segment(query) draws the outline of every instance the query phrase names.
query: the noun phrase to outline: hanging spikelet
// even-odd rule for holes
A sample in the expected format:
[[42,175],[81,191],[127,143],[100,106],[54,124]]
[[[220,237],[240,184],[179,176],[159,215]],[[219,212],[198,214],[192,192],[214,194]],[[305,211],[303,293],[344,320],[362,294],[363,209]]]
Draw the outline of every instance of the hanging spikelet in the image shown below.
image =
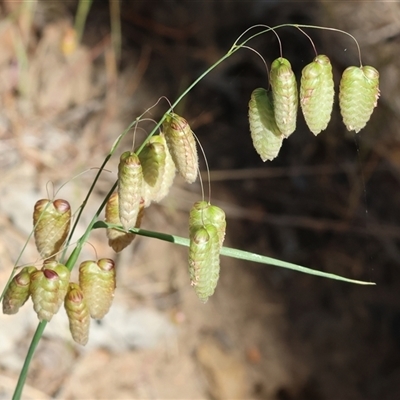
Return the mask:
[[23,268],[18,274],[14,276],[7,289],[4,296],[2,305],[4,314],[16,314],[19,310],[19,308],[23,306],[28,299],[30,295],[30,277],[31,273],[37,270],[35,266],[29,266]]
[[166,116],[163,126],[166,141],[173,160],[178,171],[188,183],[192,183],[196,180],[198,171],[198,158],[196,144],[194,135],[187,121],[183,118],[173,113],[171,113]]
[[305,120],[310,130],[316,135],[326,128],[330,120],[333,106],[334,94],[334,84],[331,64],[329,58],[324,55],[318,55],[312,62],[303,68],[300,86],[300,103]]
[[121,155],[118,172],[118,185],[119,207],[119,216],[121,223],[125,230],[129,230],[130,228],[134,227],[137,219],[143,188],[143,177],[142,168],[138,157],[134,152],[127,151]]
[[193,206],[190,211],[189,220],[189,226],[191,230],[196,229],[200,226],[204,226],[210,224],[216,228],[218,233],[219,241],[220,246],[222,246],[225,236],[226,226],[226,220],[225,213],[220,207],[214,206],[209,203],[205,201],[197,201]]
[[91,317],[97,319],[101,319],[110,309],[114,295],[116,284],[115,267],[114,262],[110,259],[101,259],[97,261],[86,261],[82,263],[79,268],[79,284],[84,294]]
[[144,183],[143,190],[143,196],[145,200],[145,207],[149,206],[151,202],[156,197],[161,185],[165,170],[166,156],[167,148],[166,143],[162,143],[163,137],[160,142],[159,134],[151,137],[146,145],[139,155],[139,158],[142,166]]
[[189,271],[191,284],[194,288],[197,295],[201,301],[205,303],[215,290],[219,276],[219,253],[220,249],[218,231],[213,225],[209,224],[204,226],[197,226],[194,230],[191,226],[189,233],[190,242],[189,249]]
[[287,59],[280,57],[273,62],[271,66],[270,79],[272,89],[276,124],[285,137],[289,136],[294,132],[296,125],[298,102],[297,82],[290,63]]
[[277,126],[275,119],[274,108],[271,93],[268,93],[264,88],[257,88],[252,93],[249,105],[249,120],[251,136],[254,148],[260,156],[263,161],[272,160],[278,155],[284,137]]
[[69,233],[71,217],[71,209],[69,204],[66,200],[58,199],[54,201],[43,199],[36,202],[33,217],[35,242],[38,250],[42,258],[48,258],[54,255],[61,249]]
[[32,272],[30,276],[31,277],[30,292],[35,311],[37,314],[40,321],[50,321],[53,315],[57,313],[64,300],[68,287],[70,272],[64,265],[56,263],[54,264],[46,263],[41,270]]
[[74,283],[70,283],[68,289],[65,299],[64,304],[69,321],[69,327],[73,340],[79,344],[86,345],[88,340],[90,325],[90,316],[88,307],[82,290],[78,284]]
[[377,102],[380,94],[379,87],[379,72],[374,68],[370,66],[357,67],[351,66],[344,71],[340,82],[339,103],[343,121],[349,131],[353,130],[357,133],[364,127],[370,118],[374,108],[377,106]]
[[[132,242],[135,237],[135,234],[129,232],[125,232],[115,229],[111,228],[107,228],[106,233],[109,240],[108,243],[111,248],[116,252],[120,252]],[[119,208],[118,193],[114,192],[110,197],[106,205],[105,210],[105,221],[110,224],[117,225],[122,225],[119,216]]]

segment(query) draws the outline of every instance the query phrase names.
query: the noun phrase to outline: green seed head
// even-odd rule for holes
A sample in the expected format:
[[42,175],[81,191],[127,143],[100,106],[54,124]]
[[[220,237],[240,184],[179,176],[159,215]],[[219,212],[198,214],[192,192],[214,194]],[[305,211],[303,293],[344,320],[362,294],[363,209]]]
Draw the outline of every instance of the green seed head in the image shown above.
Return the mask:
[[86,261],[82,263],[79,268],[79,284],[83,292],[91,317],[97,319],[101,319],[110,309],[114,295],[116,284],[115,266],[113,261],[110,259],[102,259],[97,262],[95,261]]
[[33,217],[35,242],[38,250],[42,258],[46,258],[55,257],[55,253],[59,252],[63,245],[68,235],[70,229],[71,213],[70,205],[66,200],[58,199],[54,201],[46,199],[42,199],[35,204]]
[[287,59],[280,57],[273,62],[271,66],[270,79],[272,89],[275,117],[276,123],[279,129],[286,138],[294,132],[296,125],[298,103],[297,82],[290,63]]
[[90,325],[90,316],[88,307],[82,290],[78,284],[74,283],[70,283],[68,289],[65,299],[64,305],[69,321],[69,326],[72,337],[77,344],[85,345],[88,340]]
[[218,231],[213,225],[209,224],[205,226],[198,226],[197,229],[190,229],[189,264],[189,271],[191,284],[194,288],[197,295],[201,301],[205,303],[215,290],[219,276],[219,271],[220,267],[219,262],[219,255],[220,249]]
[[3,300],[3,314],[16,314],[19,310],[19,308],[23,306],[28,299],[30,295],[30,289],[31,273],[37,270],[34,266],[29,266],[23,268],[13,279],[10,283],[5,293]]
[[151,188],[155,188],[158,182],[160,177],[163,173],[163,169],[165,165],[165,148],[162,144],[150,139],[143,150],[139,155],[139,158],[141,162],[143,171],[143,176],[145,183],[151,187]]
[[177,170],[188,183],[192,183],[196,180],[198,172],[198,157],[196,143],[193,133],[188,123],[185,119],[174,113],[170,113],[166,117],[163,124],[164,133],[167,145]]
[[370,66],[359,67],[351,66],[344,71],[340,82],[339,103],[343,121],[349,131],[353,130],[357,133],[364,127],[372,115],[373,109],[377,106],[377,102],[380,94],[379,87],[379,72],[374,68]]
[[144,180],[144,185],[143,196],[145,200],[145,207],[149,206],[152,201],[157,198],[159,192],[165,175],[166,161],[168,149],[164,137],[159,135],[151,137],[145,147],[139,155],[142,164]]
[[142,197],[143,187],[143,176],[142,167],[138,156],[134,153],[129,151],[122,154],[120,160],[118,174],[118,185],[119,207],[119,215],[120,221],[125,230],[129,230],[130,228],[134,227],[136,222],[139,211],[140,201]]
[[278,155],[284,138],[276,123],[273,102],[272,98],[266,90],[262,88],[253,90],[249,104],[249,120],[251,136],[254,148],[260,156],[263,161],[272,160]]
[[32,272],[31,277],[30,292],[35,310],[38,316],[39,320],[44,321],[42,320],[50,321],[53,315],[57,313],[64,300],[68,287],[70,272],[64,265],[56,263],[56,265],[51,265],[48,262],[41,270]]
[[309,128],[317,136],[322,130],[326,129],[330,119],[333,106],[334,94],[334,84],[331,64],[329,58],[324,55],[320,55],[315,58],[313,62],[303,68],[300,86],[300,103],[304,117]]

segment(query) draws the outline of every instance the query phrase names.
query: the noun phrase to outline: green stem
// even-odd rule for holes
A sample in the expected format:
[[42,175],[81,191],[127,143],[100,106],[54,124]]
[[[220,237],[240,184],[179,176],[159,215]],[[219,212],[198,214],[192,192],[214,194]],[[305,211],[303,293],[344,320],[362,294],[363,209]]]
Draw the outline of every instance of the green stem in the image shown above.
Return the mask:
[[171,106],[167,111],[149,134],[142,144],[138,149],[136,153],[139,154],[142,150],[148,141],[160,127],[169,113],[173,111],[174,107],[176,107],[181,100],[196,86],[204,77],[219,65],[226,59],[239,49],[239,47],[233,48],[215,63],[210,67],[193,82],[178,98]]
[[19,400],[21,397],[23,389],[27,376],[29,368],[30,363],[33,357],[34,353],[42,335],[47,324],[47,321],[41,321],[38,325],[35,333],[33,337],[29,348],[21,371],[19,377],[15,390],[13,394],[12,400]]

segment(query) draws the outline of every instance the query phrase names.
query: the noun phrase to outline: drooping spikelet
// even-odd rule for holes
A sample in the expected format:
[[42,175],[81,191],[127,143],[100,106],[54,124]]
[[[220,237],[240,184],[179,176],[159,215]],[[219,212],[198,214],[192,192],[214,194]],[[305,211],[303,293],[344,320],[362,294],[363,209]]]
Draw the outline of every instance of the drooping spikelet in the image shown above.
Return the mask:
[[298,106],[298,94],[296,78],[292,70],[290,62],[287,59],[280,57],[273,62],[271,66],[270,79],[272,89],[276,124],[285,137],[290,136],[294,131],[296,127],[297,112]]
[[219,262],[219,253],[220,249],[218,231],[213,225],[208,224],[204,226],[198,226],[194,229],[190,229],[189,262],[189,271],[191,284],[194,288],[197,295],[201,301],[205,303],[215,290],[219,276],[220,265]]
[[121,154],[118,172],[118,185],[119,207],[119,216],[121,223],[126,231],[135,226],[139,211],[140,203],[142,197],[143,185],[143,175],[140,161],[137,155],[133,152],[128,151]]
[[115,266],[113,260],[104,258],[97,261],[86,261],[82,263],[79,268],[79,284],[83,292],[91,317],[97,319],[103,318],[110,308],[113,300],[116,282]]
[[74,283],[70,283],[68,289],[65,299],[64,304],[69,321],[69,327],[73,340],[79,344],[86,345],[89,336],[90,322],[90,316],[88,307],[82,290],[78,284]]
[[67,290],[69,282],[70,272],[67,267],[54,261],[45,263],[41,270],[32,272],[30,276],[31,277],[30,292],[35,311],[37,314],[40,321],[50,321],[53,315],[57,313],[64,300]]
[[263,161],[272,160],[278,155],[284,137],[277,126],[275,119],[274,107],[271,92],[269,94],[264,88],[257,88],[252,93],[249,105],[249,120],[251,136],[254,148],[260,156]]
[[198,157],[196,144],[194,135],[188,123],[185,119],[174,113],[171,113],[167,115],[163,124],[164,133],[167,144],[173,160],[178,171],[188,183],[192,183],[196,180],[198,171]]
[[69,204],[66,200],[58,199],[54,201],[43,199],[36,202],[33,215],[34,231],[35,242],[38,250],[42,258],[48,258],[54,255],[61,249],[69,233],[71,217],[71,209]]
[[14,276],[7,289],[4,296],[2,305],[4,314],[16,314],[19,310],[19,308],[23,306],[28,299],[30,295],[30,283],[31,279],[30,277],[31,273],[37,270],[35,266],[27,266],[22,269],[18,274]]
[[161,185],[165,170],[167,147],[163,136],[161,139],[158,135],[151,137],[146,145],[139,155],[139,158],[142,166],[144,183],[143,190],[143,196],[145,200],[145,207],[149,206],[151,202],[156,197]]
[[380,95],[379,86],[379,73],[374,67],[368,66],[359,67],[351,66],[344,71],[340,82],[339,103],[343,121],[349,131],[353,130],[357,133],[366,125],[374,109],[377,105],[377,101]]
[[310,130],[316,135],[326,128],[330,120],[333,106],[334,94],[334,84],[331,64],[329,58],[324,55],[318,55],[312,62],[303,68],[300,86],[300,103],[305,120]]
[[[115,229],[111,228],[107,228],[106,233],[109,240],[108,245],[116,252],[120,252],[132,242],[135,237],[135,234],[129,232],[125,232]],[[119,216],[119,208],[118,193],[114,192],[110,197],[106,205],[105,210],[105,222],[115,225],[122,225]],[[138,215],[140,215],[140,211]]]
[[197,201],[193,206],[190,211],[189,220],[189,226],[191,230],[196,230],[199,226],[203,226],[211,224],[217,229],[219,240],[220,248],[222,245],[225,237],[226,225],[226,220],[225,213],[220,207],[212,205],[205,201]]

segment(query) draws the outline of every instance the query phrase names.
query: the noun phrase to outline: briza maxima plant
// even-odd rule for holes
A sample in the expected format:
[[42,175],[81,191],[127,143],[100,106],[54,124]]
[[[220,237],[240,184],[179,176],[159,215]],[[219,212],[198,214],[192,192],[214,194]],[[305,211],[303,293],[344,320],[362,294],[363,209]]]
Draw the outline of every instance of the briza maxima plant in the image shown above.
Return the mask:
[[[205,201],[203,189],[188,216],[188,239],[169,234],[140,229],[140,224],[150,206],[167,196],[177,171],[188,184],[195,182],[199,177],[198,142],[188,120],[174,111],[183,98],[207,75],[228,58],[241,49],[251,49],[247,44],[256,37],[286,27],[324,29],[352,36],[345,32],[331,28],[285,24],[274,28],[258,25],[248,29],[236,40],[229,51],[195,80],[168,109],[136,150],[121,148],[122,139],[145,118],[146,111],[140,116],[117,138],[98,171],[79,209],[74,215],[66,199],[41,199],[33,208],[33,233],[42,265],[18,266],[18,259],[1,296],[4,314],[16,314],[30,296],[40,322],[32,339],[13,397],[20,399],[30,363],[47,324],[63,305],[69,320],[72,339],[84,346],[89,340],[90,318],[101,319],[106,315],[112,305],[119,268],[111,258],[104,258],[82,261],[79,266],[79,282],[70,281],[70,273],[77,265],[81,251],[94,229],[103,229],[111,248],[116,252],[121,252],[139,235],[189,247],[187,264],[188,281],[203,304],[217,291],[221,255],[272,265],[318,276],[363,285],[374,284],[312,269],[265,256],[223,246],[227,223],[225,212],[212,202],[209,188],[209,199]],[[278,156],[284,138],[289,138],[295,132],[299,103],[311,131],[316,135],[327,128],[331,114],[334,91],[331,66],[328,56],[317,54],[303,70],[300,86],[300,98],[296,78],[289,60],[283,57],[282,52],[264,76],[271,81],[268,88],[256,88],[251,92],[248,113],[251,139],[257,152],[263,161],[272,160]],[[362,65],[359,47],[355,40],[360,57],[360,66],[346,69],[340,83],[340,108],[346,128],[358,132],[368,122],[379,97],[379,73],[375,68]],[[111,187],[87,226],[83,235],[73,245],[71,240],[99,177],[112,156],[119,157],[118,179]],[[163,263],[155,257],[154,263]],[[245,136],[249,132],[237,132]]]

